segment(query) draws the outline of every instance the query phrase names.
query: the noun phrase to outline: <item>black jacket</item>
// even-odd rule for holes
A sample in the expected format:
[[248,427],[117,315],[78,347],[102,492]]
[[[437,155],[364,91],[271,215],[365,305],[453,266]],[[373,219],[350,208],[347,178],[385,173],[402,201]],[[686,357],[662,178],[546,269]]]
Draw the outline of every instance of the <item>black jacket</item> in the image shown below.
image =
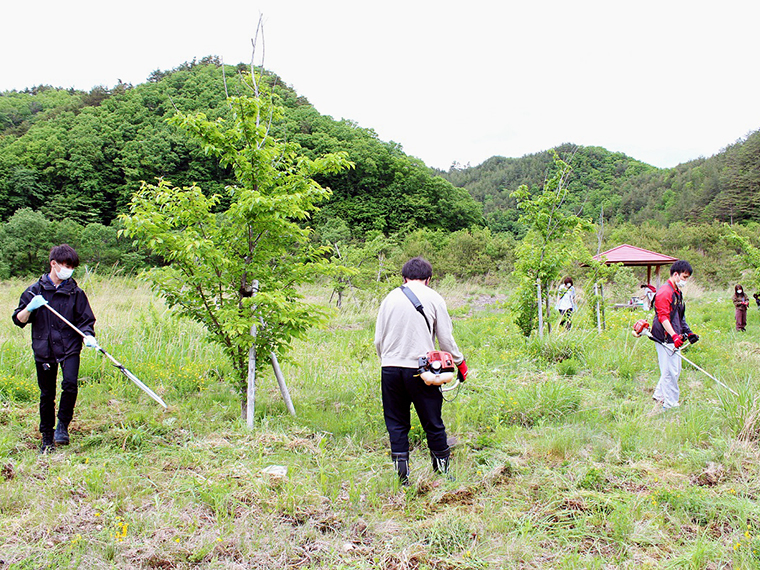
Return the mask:
[[657,290],[654,303],[656,311],[651,333],[653,338],[662,343],[673,343],[672,338],[665,330],[662,324],[663,320],[669,320],[676,334],[680,335],[681,333],[691,334],[692,332],[685,319],[685,306],[682,293],[679,289],[673,287],[672,283],[669,280]]
[[36,362],[61,362],[68,357],[81,352],[83,338],[75,331],[45,307],[40,307],[31,313],[28,323],[21,323],[17,317],[18,313],[25,308],[35,295],[41,294],[51,306],[85,334],[94,335],[94,324],[96,320],[84,291],[78,287],[73,278],[65,280],[57,289],[48,276],[44,275],[39,281],[26,289],[20,298],[19,305],[12,315],[13,322],[18,326],[23,328],[30,322],[32,326],[32,347]]

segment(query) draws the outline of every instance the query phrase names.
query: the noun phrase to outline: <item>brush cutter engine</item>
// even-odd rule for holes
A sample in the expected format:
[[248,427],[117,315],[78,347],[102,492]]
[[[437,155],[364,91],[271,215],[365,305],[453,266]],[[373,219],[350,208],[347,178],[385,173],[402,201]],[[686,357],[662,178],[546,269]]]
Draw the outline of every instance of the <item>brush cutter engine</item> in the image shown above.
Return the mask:
[[[649,323],[645,319],[640,319],[634,324],[633,328],[633,332],[634,336],[638,337],[643,336],[647,336],[651,337],[651,332]],[[684,343],[688,340],[692,344],[700,338],[695,334],[696,340],[690,340],[688,334],[682,333],[680,336]]]
[[646,334],[649,330],[650,326],[648,322],[644,319],[640,319],[634,324],[633,328],[633,332],[634,336],[639,337]]
[[441,386],[450,382],[457,376],[457,367],[451,354],[443,351],[430,351],[426,355],[418,357],[418,372],[420,376],[427,385]]

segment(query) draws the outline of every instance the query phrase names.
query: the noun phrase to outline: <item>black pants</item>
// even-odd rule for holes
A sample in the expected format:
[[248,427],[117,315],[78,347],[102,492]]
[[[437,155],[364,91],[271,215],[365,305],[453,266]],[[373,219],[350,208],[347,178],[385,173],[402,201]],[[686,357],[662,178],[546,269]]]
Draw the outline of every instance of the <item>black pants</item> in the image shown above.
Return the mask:
[[415,376],[417,369],[397,367],[382,367],[382,397],[385,421],[390,440],[391,452],[396,453],[409,452],[408,434],[411,427],[410,406],[414,406],[426,435],[429,449],[435,451],[441,451],[448,448],[445,427],[441,417],[443,397],[438,386],[427,386],[419,376]]
[[[38,384],[40,389],[40,433],[52,433],[55,428],[55,404],[57,383],[58,363],[48,363],[36,362]],[[60,363],[63,378],[60,402],[57,418],[63,423],[68,425],[72,419],[78,391],[78,375],[81,355],[77,354],[69,357]]]

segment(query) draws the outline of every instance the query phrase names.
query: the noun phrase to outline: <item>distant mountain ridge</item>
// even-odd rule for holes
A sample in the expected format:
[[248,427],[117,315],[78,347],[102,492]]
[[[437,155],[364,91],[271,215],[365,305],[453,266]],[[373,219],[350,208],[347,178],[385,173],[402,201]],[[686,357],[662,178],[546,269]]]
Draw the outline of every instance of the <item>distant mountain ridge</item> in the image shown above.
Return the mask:
[[[227,113],[220,61],[212,56],[151,74],[146,83],[135,86],[121,83],[112,88],[97,87],[88,92],[44,86],[0,93],[0,222],[22,207],[36,209],[52,219],[63,211],[80,223],[100,221],[108,224],[125,208],[141,180],[150,182],[162,176],[179,186],[197,182],[208,193],[222,193],[231,180],[230,173],[164,120],[178,109],[188,112],[201,111],[214,119]],[[361,237],[369,231],[395,233],[419,227],[453,230],[485,224],[493,230],[520,234],[514,200],[509,195],[522,184],[540,188],[553,161],[549,150],[514,158],[495,156],[475,167],[453,168],[447,172],[428,168],[421,160],[406,155],[398,144],[381,141],[373,130],[322,115],[305,99],[271,73],[267,74],[286,113],[272,133],[301,145],[310,154],[346,150],[357,167],[349,172],[319,181],[333,190],[333,196],[313,222]],[[602,147],[564,144],[554,148],[572,166],[570,208],[588,218],[633,222],[724,222],[760,221],[760,131],[756,131],[709,158],[700,158],[669,169],[661,169]],[[227,66],[229,79],[249,70],[249,65]]]
[[[760,131],[755,131],[709,158],[701,158],[666,169],[657,168],[617,152],[612,152],[600,147],[584,147],[566,143],[553,149],[574,168],[569,183],[573,198],[568,205],[592,219],[597,219],[603,210],[605,219],[638,223],[651,219],[665,224],[677,221],[698,222],[723,221],[727,222],[760,221]],[[551,154],[549,150],[516,158],[492,157],[475,167],[455,168],[437,173],[453,184],[466,189],[475,199],[483,204],[485,218],[492,229],[513,230],[516,218],[515,203],[509,194],[523,184],[533,187],[542,186],[552,162]]]

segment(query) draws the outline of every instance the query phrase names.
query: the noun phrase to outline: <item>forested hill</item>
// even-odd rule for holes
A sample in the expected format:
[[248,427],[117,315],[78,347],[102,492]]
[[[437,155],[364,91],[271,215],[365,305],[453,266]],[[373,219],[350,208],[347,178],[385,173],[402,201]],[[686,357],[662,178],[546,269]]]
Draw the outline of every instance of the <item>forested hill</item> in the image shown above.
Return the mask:
[[[653,220],[663,223],[680,221],[695,222],[760,220],[760,131],[756,131],[712,157],[694,160],[670,169],[659,169],[618,153],[611,152],[599,147],[586,147],[564,144],[554,150],[574,168],[570,180],[572,206],[577,211],[582,208],[583,216],[597,220],[602,208],[607,219],[637,223]],[[456,168],[438,174],[453,184],[466,189],[477,200],[483,204],[486,220],[492,229],[515,230],[515,201],[509,194],[523,184],[533,187],[541,187],[552,162],[551,152],[545,151],[518,158],[492,157],[476,167]]]
[[[201,111],[213,119],[228,114],[222,68],[216,57],[183,64],[170,71],[155,71],[145,83],[136,86],[120,83],[113,88],[97,87],[88,92],[42,86],[22,91],[0,92],[0,222],[8,221],[19,209],[32,209],[52,220],[64,218],[83,226],[95,222],[110,223],[125,209],[141,182],[163,177],[179,186],[197,183],[206,193],[223,193],[233,176],[165,120],[177,111],[190,112]],[[553,161],[549,151],[514,158],[494,157],[477,166],[436,173],[419,160],[406,155],[399,144],[381,141],[372,130],[324,116],[271,72],[266,80],[275,85],[274,94],[285,115],[274,124],[273,135],[298,143],[311,155],[344,150],[355,165],[353,170],[318,180],[334,192],[312,223],[323,232],[361,239],[371,230],[390,235],[413,228],[456,230],[481,225],[484,220],[492,230],[521,234],[511,193],[522,184],[540,188]],[[711,158],[694,160],[671,169],[659,169],[622,154],[595,147],[560,146],[556,150],[572,167],[570,208],[595,221],[603,209],[606,219],[623,222],[728,221],[760,220],[760,130],[735,143]],[[229,94],[241,94],[245,89],[237,79],[249,66],[225,66]]]
[[[196,183],[207,193],[224,193],[224,187],[234,181],[230,172],[220,167],[215,159],[205,155],[200,147],[165,121],[177,111],[204,112],[211,120],[230,112],[226,103],[225,81],[219,59],[212,57],[184,64],[171,71],[155,71],[146,83],[135,86],[120,83],[114,88],[97,87],[88,93],[42,86],[20,92],[0,92],[0,221],[5,221],[22,208],[31,208],[51,219],[66,218],[83,225],[94,222],[109,223],[125,210],[133,192],[139,188],[141,181],[153,182],[161,176],[178,186]],[[270,72],[265,80],[274,86],[275,102],[284,108],[284,116],[273,123],[272,135],[300,144],[311,155],[345,150],[356,167],[345,174],[326,177],[318,181],[333,190],[332,198],[322,208],[315,225],[350,232],[356,238],[373,229],[389,234],[411,227],[444,228],[454,230],[482,224],[481,207],[463,190],[438,177],[420,161],[406,155],[398,144],[381,141],[372,130],[324,116]],[[248,65],[225,66],[227,91],[232,95],[251,93],[239,80],[239,74],[249,72]]]

